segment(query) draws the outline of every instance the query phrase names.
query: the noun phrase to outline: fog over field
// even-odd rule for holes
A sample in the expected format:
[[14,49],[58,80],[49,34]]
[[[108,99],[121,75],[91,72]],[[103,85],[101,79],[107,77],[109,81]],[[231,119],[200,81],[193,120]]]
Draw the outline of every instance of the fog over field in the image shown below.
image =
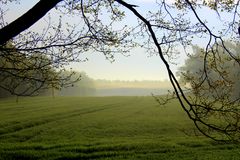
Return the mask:
[[96,83],[96,95],[99,96],[148,96],[152,94],[163,95],[161,94],[166,94],[171,88],[169,81],[113,81],[101,80],[97,80]]
[[117,80],[93,79],[88,76],[85,72],[82,72],[77,74],[81,75],[81,80],[77,82],[72,86],[71,87],[63,88],[60,90],[55,91],[56,96],[57,95],[64,96],[150,96],[151,94],[160,95],[166,94],[171,88],[170,82],[166,80],[164,81],[156,81],[146,80],[142,81],[136,80],[135,81]]

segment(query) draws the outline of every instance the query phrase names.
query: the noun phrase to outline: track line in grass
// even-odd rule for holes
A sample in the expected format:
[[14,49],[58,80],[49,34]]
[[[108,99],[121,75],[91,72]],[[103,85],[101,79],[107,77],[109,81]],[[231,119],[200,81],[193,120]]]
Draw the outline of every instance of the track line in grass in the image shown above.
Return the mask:
[[59,115],[54,115],[53,117],[49,117],[43,121],[43,120],[36,121],[28,123],[21,123],[17,125],[9,126],[10,125],[4,126],[1,127],[8,129],[5,131],[7,132],[2,131],[1,133],[0,131],[0,138],[3,135],[12,133],[27,129],[35,127],[56,121],[66,119],[70,117],[72,118],[76,116],[80,116],[93,113],[96,112],[105,110],[110,108],[114,105],[110,105],[106,106],[102,106],[101,108],[89,110],[83,109],[85,110],[76,111],[76,110],[69,113],[63,113]]
[[10,134],[24,130],[47,124],[48,123],[54,122],[60,120],[76,117],[98,112],[103,111],[110,109],[113,109],[121,107],[125,105],[130,105],[140,101],[137,101],[130,99],[130,101],[127,101],[123,103],[115,103],[98,106],[94,107],[95,108],[89,107],[88,107],[81,109],[76,109],[72,111],[66,112],[65,112],[58,114],[50,115],[46,117],[40,117],[45,119],[41,120],[43,119],[31,120],[26,122],[22,122],[14,123],[13,125],[5,124],[1,124],[0,134],[0,138],[6,136],[4,135]]

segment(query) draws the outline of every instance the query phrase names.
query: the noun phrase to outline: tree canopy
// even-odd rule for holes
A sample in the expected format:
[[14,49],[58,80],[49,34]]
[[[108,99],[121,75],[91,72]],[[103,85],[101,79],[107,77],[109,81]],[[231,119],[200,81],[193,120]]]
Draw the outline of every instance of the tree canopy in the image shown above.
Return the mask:
[[[226,41],[230,41],[237,44],[239,40],[239,1],[227,0],[175,0],[173,4],[166,0],[156,0],[157,11],[149,11],[147,15],[141,14],[138,10],[139,7],[131,2],[120,0],[65,0],[67,1],[56,0],[48,1],[44,0],[40,0],[34,7],[11,23],[7,24],[4,21],[4,11],[1,7],[1,16],[0,43],[1,57],[14,52],[20,53],[26,57],[32,56],[35,53],[39,53],[43,59],[47,59],[51,60],[50,66],[60,71],[70,62],[79,61],[79,54],[89,51],[93,51],[103,53],[106,58],[113,61],[114,57],[114,53],[126,53],[136,46],[145,48],[148,53],[153,54],[157,54],[165,66],[168,73],[169,79],[172,84],[174,91],[173,95],[178,99],[181,106],[200,132],[206,136],[215,140],[226,141],[239,141],[240,133],[240,120],[239,101],[226,102],[224,96],[216,97],[214,96],[206,98],[204,92],[195,92],[195,94],[190,94],[184,91],[185,85],[181,85],[178,78],[172,70],[170,64],[174,61],[174,57],[180,54],[190,55],[189,48],[197,42],[203,41],[201,53],[203,60],[198,62],[203,66],[202,76],[198,84],[204,88],[205,84],[209,86],[211,90],[216,90],[215,85],[226,88],[229,83],[226,79],[228,75],[221,68],[222,58],[226,57],[232,61],[229,65],[240,65],[240,60],[238,55],[228,47]],[[60,16],[57,22],[52,22],[50,16],[47,27],[40,32],[35,32],[27,29],[48,13],[51,9],[55,9]],[[207,9],[213,11],[219,19],[219,23],[212,26],[202,17],[199,11],[201,9]],[[130,12],[135,16],[139,23],[134,26],[127,24],[122,24],[123,20]],[[80,20],[76,23],[61,23],[66,15],[76,16]],[[14,45],[14,51],[10,48],[6,48],[6,43],[11,40]],[[1,6],[12,3],[16,0],[3,0]],[[194,86],[195,81],[191,81],[191,85],[188,89],[195,91],[198,87]],[[214,80],[209,76],[209,72],[219,75],[214,77]],[[212,117],[225,117],[218,121],[214,121]]]
[[[191,103],[195,106],[195,110],[196,114],[200,120],[204,123],[209,124],[217,128],[222,128],[228,135],[238,140],[238,135],[234,132],[238,132],[239,122],[240,87],[239,82],[240,71],[240,67],[229,55],[225,54],[224,50],[214,47],[214,48],[208,57],[205,57],[204,49],[194,45],[193,49],[194,53],[187,59],[184,66],[180,68],[178,73],[180,77],[180,80],[185,88],[186,92]],[[237,44],[226,43],[227,48],[232,51],[236,57],[239,57],[239,48]],[[212,132],[210,130],[204,132]],[[213,53],[217,54],[215,57]],[[215,123],[218,121],[220,123]]]

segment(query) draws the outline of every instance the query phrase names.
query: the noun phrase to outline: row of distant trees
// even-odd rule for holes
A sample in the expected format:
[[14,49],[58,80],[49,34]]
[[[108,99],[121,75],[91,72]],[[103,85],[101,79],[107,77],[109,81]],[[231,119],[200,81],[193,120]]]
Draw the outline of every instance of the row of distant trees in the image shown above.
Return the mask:
[[[1,51],[0,57],[0,97],[2,98],[16,96],[30,96],[34,95],[47,96],[92,96],[117,94],[122,94],[127,91],[125,89],[134,88],[136,89],[147,88],[151,89],[156,88],[170,88],[169,82],[167,81],[162,82],[158,81],[123,81],[117,80],[113,81],[107,80],[95,80],[91,78],[84,72],[75,72],[64,70],[59,71],[54,67],[52,65],[54,60],[42,55],[37,52],[30,53],[26,55],[19,52],[15,48],[11,43],[6,44],[6,48],[10,48],[8,54],[4,54],[4,51]],[[120,90],[124,88],[124,91]],[[149,96],[151,93],[149,90]]]
[[[94,79],[90,78],[85,72],[78,72],[76,76],[80,74],[80,81],[79,81],[75,83],[70,87],[63,88],[60,90],[56,91],[56,95],[65,96],[142,96],[151,95],[151,93],[158,94],[162,94],[167,93],[167,90],[171,89],[170,82],[166,80],[167,81],[152,81],[148,80],[144,81],[140,81],[134,80],[136,81],[118,80]],[[75,79],[74,75],[72,78]]]
[[[39,57],[40,55],[36,53],[31,54],[31,56],[25,56],[14,51],[14,47],[9,42],[7,45],[12,47],[13,51],[5,56],[1,56],[0,63],[1,72],[0,73],[0,97],[9,97],[15,95],[19,96],[26,95],[50,95],[73,96],[92,96],[96,95],[96,89],[127,88],[139,88],[139,86],[147,88],[170,88],[168,80],[164,82],[156,81],[133,81],[135,82],[123,81],[95,80],[91,78],[84,72],[79,72],[63,71],[59,72],[50,65],[53,62],[47,57]],[[231,99],[231,101],[238,101],[240,96],[240,87],[239,82],[240,72],[240,68],[235,61],[225,56],[224,50],[216,48],[212,51],[219,56],[211,57],[213,56],[204,57],[203,55],[204,50],[197,46],[193,46],[193,54],[185,61],[185,65],[179,68],[178,74],[182,83],[184,83],[186,87],[193,91],[192,93],[196,96],[201,97],[211,97],[214,99]],[[239,46],[228,42],[227,46],[234,52],[236,57],[240,57]],[[208,58],[208,64],[204,63],[204,58]]]
[[[151,81],[122,81],[98,80],[94,80],[88,76],[85,72],[76,72],[64,70],[58,70],[56,66],[52,65],[58,62],[52,62],[57,60],[41,54],[35,51],[33,53],[31,50],[26,54],[21,53],[19,50],[15,49],[14,45],[9,41],[5,46],[7,50],[0,52],[0,97],[25,96],[30,96],[34,95],[47,96],[51,95],[52,96],[95,96],[106,92],[113,93],[107,89],[132,88],[155,88],[166,88],[167,82]],[[97,94],[97,89],[102,89],[101,93]],[[114,93],[117,92],[118,95],[119,90],[115,90]],[[8,54],[3,53],[8,51]]]

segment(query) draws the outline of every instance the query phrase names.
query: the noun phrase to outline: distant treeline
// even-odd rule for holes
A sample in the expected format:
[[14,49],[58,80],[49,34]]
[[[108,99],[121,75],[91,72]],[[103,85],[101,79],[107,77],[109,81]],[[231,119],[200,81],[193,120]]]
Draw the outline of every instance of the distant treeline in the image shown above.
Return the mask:
[[62,96],[147,96],[152,94],[157,94],[159,95],[166,94],[168,90],[172,89],[171,88],[170,82],[166,80],[164,81],[153,81],[149,80],[139,81],[138,80],[134,81],[113,80],[97,79],[97,80],[90,78],[85,72],[84,72],[77,73],[81,75],[81,80],[75,83],[72,87],[64,88],[56,92],[57,95]]
[[[140,81],[136,80],[136,81],[111,80],[98,79],[96,80],[91,78],[84,72],[78,72],[73,76],[71,77],[73,82],[79,75],[81,79],[68,87],[63,88],[59,89],[51,88],[47,90],[43,90],[39,92],[40,97],[41,96],[147,96],[153,94],[151,93],[160,95],[162,94],[166,94],[169,89],[171,89],[171,87],[169,81],[165,80],[166,81],[152,81],[148,80]],[[2,89],[0,89],[0,96],[3,97],[9,97],[12,95],[6,91]],[[68,74],[66,71],[66,75]]]

